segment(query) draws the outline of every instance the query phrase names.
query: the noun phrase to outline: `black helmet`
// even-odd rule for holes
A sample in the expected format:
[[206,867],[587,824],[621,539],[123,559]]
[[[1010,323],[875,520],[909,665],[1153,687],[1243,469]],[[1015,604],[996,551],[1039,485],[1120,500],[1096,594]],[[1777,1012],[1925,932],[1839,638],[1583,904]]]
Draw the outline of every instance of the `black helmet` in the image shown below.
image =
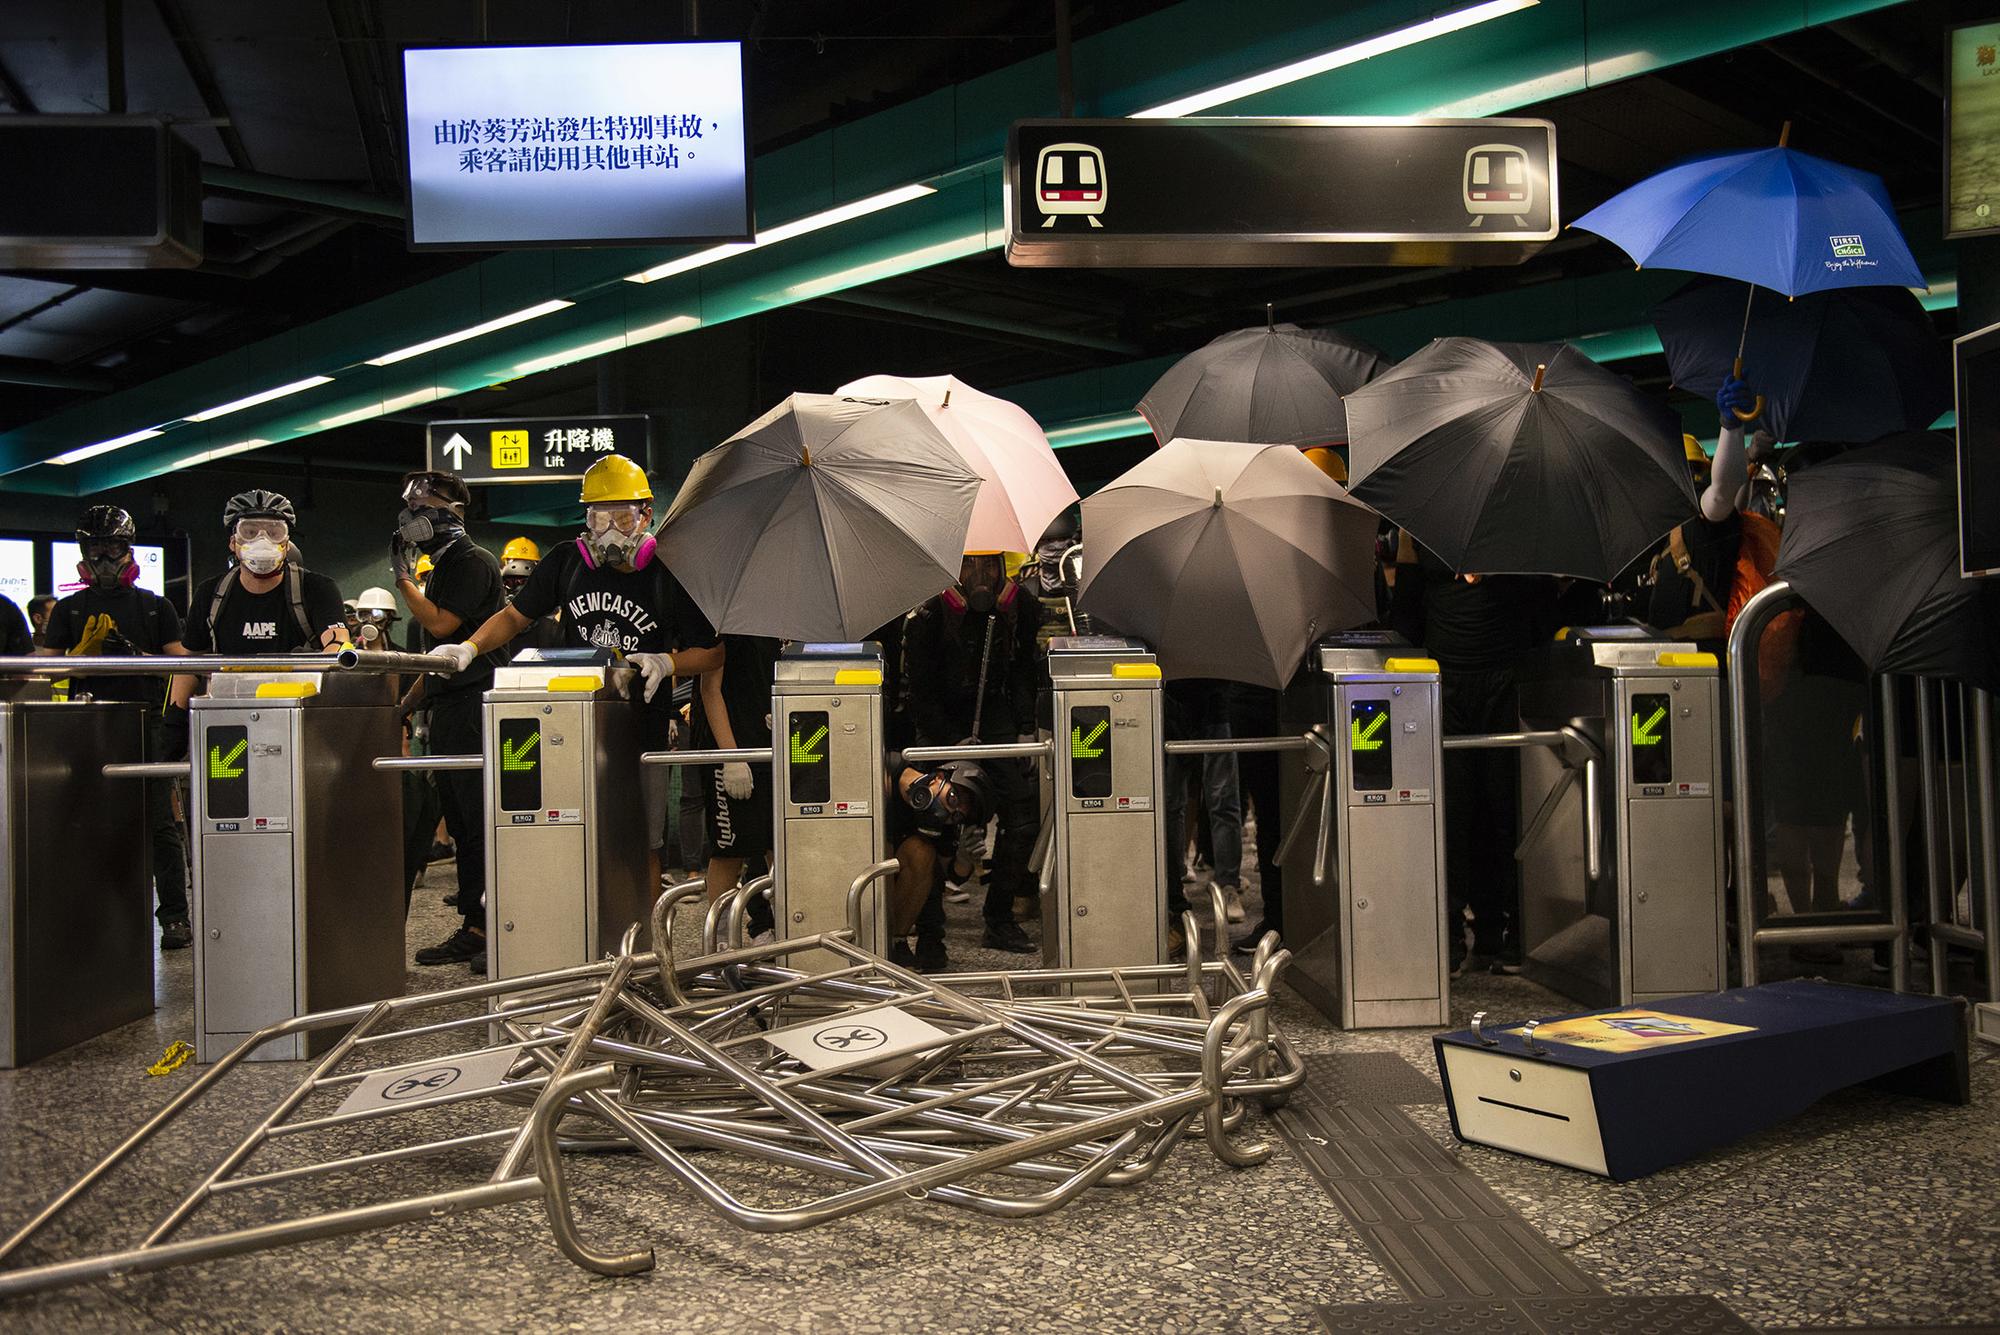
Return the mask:
[[996,795],[992,780],[982,765],[976,760],[965,759],[947,762],[936,771],[946,782],[950,790],[950,819],[955,823],[977,827],[984,826],[993,814]]
[[235,495],[226,503],[223,516],[226,530],[233,531],[240,520],[261,518],[278,519],[295,529],[296,515],[292,503],[282,494],[260,488],[256,488]]
[[1048,524],[1037,545],[1039,547],[1058,542],[1068,545],[1074,543],[1080,530],[1078,514],[1074,509],[1067,509]]
[[80,517],[75,532],[78,543],[88,540],[103,540],[131,542],[136,538],[136,526],[130,514],[122,508],[114,505],[103,504],[89,507]]

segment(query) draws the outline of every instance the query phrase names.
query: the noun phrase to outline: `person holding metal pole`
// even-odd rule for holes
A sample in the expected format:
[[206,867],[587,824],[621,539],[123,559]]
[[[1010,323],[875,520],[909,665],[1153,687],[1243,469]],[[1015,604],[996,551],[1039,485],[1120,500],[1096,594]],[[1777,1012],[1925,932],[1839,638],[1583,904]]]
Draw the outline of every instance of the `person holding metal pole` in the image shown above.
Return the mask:
[[[428,744],[431,754],[483,754],[482,695],[492,681],[494,661],[475,653],[457,654],[464,646],[454,641],[466,627],[482,623],[504,605],[498,561],[466,533],[464,515],[471,498],[465,482],[449,472],[421,471],[405,475],[401,493],[402,506],[388,546],[394,584],[420,629],[414,649],[454,658],[458,670],[451,676],[424,679],[421,697],[429,712]],[[484,890],[486,839],[482,773],[453,769],[435,774],[443,816],[455,846],[460,926],[445,941],[416,953],[416,963],[430,967],[474,960],[485,950]],[[414,571],[419,554],[433,563],[424,585],[417,584]]]
[[[723,664],[700,674],[698,703],[691,717],[694,750],[768,747],[771,743],[771,689],[781,641],[767,637],[731,635],[722,637]],[[701,768],[699,781],[706,795],[706,895],[712,901],[737,886],[749,857],[770,858],[773,841],[770,764],[729,763]],[[773,927],[768,902],[759,896],[748,905],[753,936]]]
[[[181,618],[171,602],[137,585],[139,568],[130,550],[137,531],[131,515],[119,507],[99,504],[85,511],[74,530],[82,558],[77,569],[84,588],[58,601],[49,614],[38,656],[96,656],[104,653],[185,656]],[[187,855],[183,830],[174,815],[171,782],[148,780],[144,786],[153,857],[153,877],[162,950],[184,949],[193,944],[187,897]],[[177,729],[166,723],[166,677],[74,678],[72,697],[86,690],[97,699],[136,702],[148,706],[146,729],[148,759],[166,761],[187,757],[187,710],[179,707]]]
[[[676,715],[669,681],[676,675],[696,676],[724,665],[724,655],[712,627],[656,553],[653,495],[645,470],[628,458],[611,454],[589,467],[582,479],[583,532],[574,543],[561,545],[540,562],[513,599],[494,608],[461,643],[441,645],[435,652],[459,662],[462,675],[472,663],[498,653],[540,619],[560,611],[571,644],[610,650],[637,669],[643,681],[642,750],[663,751],[670,747]],[[642,766],[636,781],[642,784],[648,824],[649,886],[658,887],[670,789],[666,766]],[[432,728],[432,747],[442,750],[435,713]]]

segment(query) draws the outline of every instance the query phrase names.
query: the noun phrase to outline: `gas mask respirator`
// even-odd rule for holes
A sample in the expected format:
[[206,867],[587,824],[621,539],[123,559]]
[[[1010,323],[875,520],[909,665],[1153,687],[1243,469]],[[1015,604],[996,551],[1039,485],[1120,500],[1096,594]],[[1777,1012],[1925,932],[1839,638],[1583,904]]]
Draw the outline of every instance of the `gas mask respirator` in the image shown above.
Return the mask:
[[413,507],[406,505],[399,513],[397,520],[398,533],[406,544],[433,555],[464,533],[463,523],[452,510],[424,505]]
[[237,556],[244,568],[253,574],[261,576],[268,575],[279,569],[284,559],[284,544],[267,537],[261,537],[245,542],[238,542]]

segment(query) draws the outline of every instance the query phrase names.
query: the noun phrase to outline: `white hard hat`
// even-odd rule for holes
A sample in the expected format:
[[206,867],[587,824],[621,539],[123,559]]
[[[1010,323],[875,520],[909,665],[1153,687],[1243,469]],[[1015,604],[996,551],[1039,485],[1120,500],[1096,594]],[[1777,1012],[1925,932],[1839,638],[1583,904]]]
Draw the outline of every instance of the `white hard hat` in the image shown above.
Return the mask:
[[352,606],[358,611],[374,611],[394,614],[397,610],[397,604],[388,590],[378,586],[365,589],[359,596],[352,601]]

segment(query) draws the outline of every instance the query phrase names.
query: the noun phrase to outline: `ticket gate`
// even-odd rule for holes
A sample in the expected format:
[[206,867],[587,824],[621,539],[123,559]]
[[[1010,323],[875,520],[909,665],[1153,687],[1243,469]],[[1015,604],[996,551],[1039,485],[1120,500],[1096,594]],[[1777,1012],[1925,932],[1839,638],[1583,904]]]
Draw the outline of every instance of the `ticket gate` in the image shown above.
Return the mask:
[[21,1066],[149,1014],[154,1010],[153,934],[150,835],[142,786],[103,775],[100,763],[141,763],[145,753],[145,708],[134,703],[52,701],[46,681],[0,681],[0,1069]]
[[[1294,955],[1290,980],[1297,991],[1343,1028],[1438,1026],[1447,1022],[1449,968],[1445,882],[1439,666],[1390,631],[1356,631],[1320,640],[1288,699],[1287,722],[1331,741],[1331,763],[1317,779],[1295,775],[1294,783],[1321,784],[1318,819],[1330,833],[1317,840],[1291,839],[1285,866],[1285,935]],[[1300,817],[1310,822],[1313,792],[1300,793]]]
[[1161,672],[1153,654],[1139,641],[1104,636],[1052,638],[1048,657],[1052,694],[1055,824],[1048,856],[1052,859],[1051,892],[1043,895],[1043,956],[1047,968],[1089,968],[1159,964],[1169,962],[1164,848]]
[[[776,662],[772,689],[773,783],[773,910],[779,934],[786,938],[841,931],[848,926],[847,895],[857,872],[886,858],[887,825],[882,686],[885,673],[880,645],[869,643],[797,644],[787,648]],[[887,949],[887,906],[880,886],[864,903],[862,948],[879,952]],[[831,952],[813,951],[794,967],[817,968],[835,961]]]
[[1521,752],[1521,934],[1525,972],[1540,983],[1591,1006],[1627,1005],[1725,987],[1724,848],[1719,772],[1722,760],[1717,659],[1689,643],[1665,640],[1650,628],[1631,624],[1569,631],[1553,643],[1519,684],[1523,728],[1556,729],[1587,740],[1602,762],[1578,766],[1554,747],[1528,747]]
[[[371,767],[374,758],[399,750],[399,727],[391,678],[352,672],[217,672],[191,704],[191,746],[194,769],[189,817],[195,871],[190,896],[194,934],[197,1061],[213,1061],[272,1020],[401,995],[405,982],[400,778]],[[253,1059],[301,1059],[331,1045],[329,1031],[267,1043]]]
[[499,979],[583,964],[614,950],[628,925],[645,920],[653,898],[647,885],[647,825],[638,760],[641,751],[635,671],[598,650],[526,649],[495,671],[494,684],[483,697],[485,814],[490,832],[485,869],[489,978]]

